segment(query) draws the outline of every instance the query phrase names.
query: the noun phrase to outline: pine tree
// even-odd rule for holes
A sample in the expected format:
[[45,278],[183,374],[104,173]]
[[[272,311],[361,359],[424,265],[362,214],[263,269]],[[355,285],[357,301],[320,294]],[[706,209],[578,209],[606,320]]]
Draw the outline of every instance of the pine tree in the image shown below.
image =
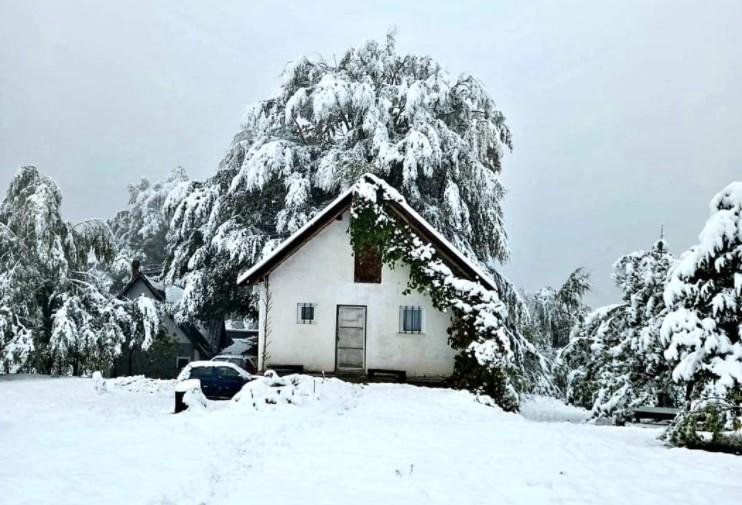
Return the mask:
[[664,294],[664,301],[671,309],[662,326],[662,336],[667,344],[665,355],[674,365],[672,377],[686,386],[687,400],[710,398],[728,399],[734,402],[742,402],[742,182],[733,182],[713,198],[710,205],[711,215],[698,238],[701,242],[682,255],[672,274]]
[[667,311],[662,297],[668,273],[675,260],[668,250],[665,241],[661,239],[648,251],[637,251],[621,257],[614,265],[613,278],[622,293],[622,303],[602,308],[589,316],[584,323],[576,326],[570,344],[561,355],[562,362],[567,364],[567,397],[569,401],[591,409],[594,417],[609,417],[619,423],[626,421],[634,407],[642,405],[657,405],[677,402],[678,391],[671,381],[669,363],[663,358],[664,345],[660,337],[660,327]]
[[109,228],[105,223],[93,220],[75,224],[65,222],[61,216],[62,197],[59,188],[53,180],[40,174],[35,167],[22,167],[10,184],[6,198],[0,205],[0,330],[0,356],[4,371],[34,370],[42,372],[71,373],[76,374],[108,364],[124,343],[137,341],[136,323],[146,321],[147,326],[159,325],[159,319],[134,304],[110,299],[105,285],[101,283],[100,266],[113,256],[113,242]]
[[[321,59],[301,58],[286,68],[278,95],[249,107],[242,130],[237,134],[216,175],[204,182],[193,182],[171,193],[165,207],[171,219],[166,270],[169,283],[182,283],[186,289],[177,312],[182,317],[206,317],[243,308],[250,299],[235,290],[234,281],[239,271],[253,264],[263,253],[303,224],[366,171],[378,175],[401,192],[410,204],[467,255],[490,266],[509,257],[501,204],[504,191],[500,178],[502,152],[511,147],[511,137],[502,115],[480,81],[471,76],[450,77],[431,57],[397,54],[393,33],[383,45],[373,41],[348,51],[333,65]],[[502,285],[502,298],[517,304],[517,296],[503,278],[497,277]]]
[[626,307],[622,304],[615,304],[598,308],[586,316],[584,320],[576,325],[573,330],[568,345],[561,349],[557,355],[557,373],[560,382],[563,386],[566,402],[588,409],[592,409],[600,388],[598,383],[600,375],[610,361],[610,356],[605,350],[621,331],[622,327],[621,311]]
[[614,342],[607,342],[606,348],[607,352],[606,366],[601,372],[598,383],[599,389],[596,402],[593,406],[594,416],[610,416],[619,423],[629,419],[632,408],[644,405],[675,405],[679,398],[679,390],[672,382],[669,364],[663,355],[665,346],[660,336],[660,328],[667,312],[663,299],[663,294],[668,274],[676,259],[668,251],[665,241],[661,239],[648,251],[640,251],[624,256],[614,264],[614,280],[622,291],[624,305],[621,311],[621,328]]

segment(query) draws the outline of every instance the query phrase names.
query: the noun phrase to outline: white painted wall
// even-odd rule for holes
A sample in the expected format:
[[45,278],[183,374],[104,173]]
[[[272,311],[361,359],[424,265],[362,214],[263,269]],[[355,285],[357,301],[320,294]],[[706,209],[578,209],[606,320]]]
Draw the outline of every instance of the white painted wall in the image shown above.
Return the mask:
[[[418,293],[403,296],[409,274],[407,266],[399,266],[394,269],[383,267],[381,284],[354,283],[354,261],[348,232],[349,216],[347,211],[339,221],[334,221],[287,259],[270,274],[267,285],[271,295],[271,307],[267,315],[265,310],[266,284],[260,285],[261,299],[259,310],[259,358],[261,370],[276,365],[303,365],[308,372],[335,371],[336,317],[338,305],[362,305],[367,307],[366,346],[365,368],[405,370],[410,377],[446,377],[452,375],[455,352],[447,343],[447,333],[450,317],[434,308],[429,297]],[[399,308],[404,305],[422,306],[423,310],[423,334],[404,334],[399,332]],[[297,323],[297,303],[315,303],[315,325]],[[267,341],[267,361],[263,363],[263,351],[266,347],[265,329],[266,321],[270,329]]]

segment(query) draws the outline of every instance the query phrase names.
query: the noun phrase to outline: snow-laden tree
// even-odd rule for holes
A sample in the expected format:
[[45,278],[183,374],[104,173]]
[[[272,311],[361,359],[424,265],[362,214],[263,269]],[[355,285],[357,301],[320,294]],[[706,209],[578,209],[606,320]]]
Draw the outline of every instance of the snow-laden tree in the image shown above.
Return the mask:
[[135,304],[110,299],[99,268],[113,256],[112,237],[107,224],[96,220],[73,224],[64,221],[61,216],[62,197],[59,188],[52,179],[41,175],[35,167],[21,167],[11,183],[6,197],[0,205],[0,347],[0,357],[4,371],[35,370],[42,372],[77,373],[109,363],[111,357],[119,352],[123,343],[137,341],[137,327],[159,325],[159,318]]
[[51,355],[55,360],[53,370],[60,373],[70,372],[74,376],[85,370],[106,368],[124,351],[149,349],[162,329],[161,323],[162,309],[155,300],[142,296],[130,301],[110,299],[101,291],[94,289],[89,289],[79,292],[62,294],[62,303],[53,316],[52,332],[49,346]]
[[[215,176],[205,181],[186,184],[171,193],[165,207],[172,219],[168,241],[167,282],[184,284],[185,292],[179,307],[180,316],[208,317],[216,312],[227,312],[241,307],[245,301],[234,289],[237,272],[258,260],[265,250],[301,226],[366,171],[376,174],[402,193],[412,207],[469,256],[490,266],[509,257],[501,203],[504,191],[500,178],[502,152],[510,148],[511,137],[502,115],[480,81],[470,75],[451,76],[431,57],[397,53],[393,33],[382,43],[371,41],[345,52],[336,63],[304,56],[286,68],[278,94],[247,109],[242,130],[236,135]],[[500,278],[502,299],[515,302],[515,294],[507,282]]]
[[524,295],[530,318],[523,325],[523,331],[532,343],[548,354],[552,354],[550,350],[560,348],[568,343],[571,330],[575,325],[584,320],[589,310],[583,299],[590,289],[590,283],[589,274],[580,267],[570,274],[564,284],[558,290],[547,286],[532,294],[528,293]]
[[34,349],[31,331],[22,325],[18,316],[6,305],[0,307],[0,372],[10,373],[14,373],[20,370],[25,363],[29,360]]
[[664,294],[664,301],[671,309],[662,326],[662,335],[668,345],[665,355],[674,365],[672,377],[687,387],[687,400],[694,400],[713,397],[742,400],[742,182],[733,182],[712,199],[710,206],[711,214],[699,237],[700,242],[682,255],[672,273]]
[[611,340],[620,333],[622,326],[621,310],[626,306],[622,304],[615,304],[601,307],[588,314],[585,319],[574,327],[568,345],[560,350],[556,359],[559,382],[563,385],[566,402],[588,409],[592,409],[599,389],[598,382],[600,372],[605,368],[607,355],[604,351],[607,341]]
[[631,409],[640,405],[658,405],[677,402],[678,392],[671,379],[669,364],[663,356],[665,347],[660,335],[660,327],[667,312],[663,299],[663,295],[668,273],[674,262],[674,258],[667,248],[665,241],[661,239],[648,251],[637,251],[621,257],[614,265],[613,279],[622,293],[622,303],[602,308],[590,315],[583,323],[576,326],[569,344],[560,355],[560,359],[567,368],[566,394],[569,401],[591,409],[594,417],[610,417],[617,422],[624,422],[630,415]]
[[161,266],[166,257],[166,239],[169,223],[162,209],[169,193],[189,180],[184,168],[178,167],[169,173],[164,181],[151,182],[148,178],[142,178],[139,183],[128,186],[129,197],[126,209],[120,211],[108,223],[113,234],[116,248],[116,255],[111,265],[114,288],[120,288],[129,278],[131,261],[138,259],[142,264]]
[[599,388],[593,411],[595,416],[604,417],[612,416],[616,421],[624,421],[629,417],[631,408],[644,405],[674,405],[679,401],[680,391],[671,379],[671,368],[664,356],[665,345],[660,336],[660,329],[667,312],[663,295],[669,272],[675,261],[664,240],[660,240],[648,251],[634,252],[619,259],[614,266],[614,280],[622,292],[624,304],[620,312],[621,320],[620,331],[615,340],[606,339],[604,348],[606,366],[600,373],[598,383]]

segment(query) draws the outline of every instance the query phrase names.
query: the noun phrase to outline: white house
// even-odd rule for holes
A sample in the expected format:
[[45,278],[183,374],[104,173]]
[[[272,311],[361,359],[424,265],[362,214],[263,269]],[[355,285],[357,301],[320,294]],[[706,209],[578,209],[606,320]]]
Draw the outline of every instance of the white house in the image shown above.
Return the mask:
[[[447,344],[450,315],[434,308],[428,295],[415,292],[405,295],[409,272],[407,266],[399,265],[393,269],[366,255],[354,256],[349,235],[350,210],[355,187],[345,192],[303,227],[281,244],[270,254],[239,277],[238,284],[257,285],[260,293],[258,354],[260,371],[271,367],[300,366],[306,371],[340,374],[362,374],[376,370],[405,372],[407,377],[434,379],[449,377],[453,371],[455,351]],[[403,200],[388,201],[390,210],[411,227],[423,241],[432,245],[453,271],[462,278],[479,282],[488,289],[495,289],[494,282],[437,232]]]

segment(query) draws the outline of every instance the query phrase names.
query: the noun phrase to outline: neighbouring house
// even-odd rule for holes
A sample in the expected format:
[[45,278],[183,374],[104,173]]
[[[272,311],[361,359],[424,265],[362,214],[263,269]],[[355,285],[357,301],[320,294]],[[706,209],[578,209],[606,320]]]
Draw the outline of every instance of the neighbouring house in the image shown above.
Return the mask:
[[[300,367],[309,372],[360,375],[388,371],[404,372],[408,378],[443,379],[452,376],[456,351],[449,346],[447,330],[451,322],[451,315],[437,310],[428,294],[415,291],[405,294],[409,279],[409,268],[402,264],[391,268],[382,264],[378,254],[354,254],[349,232],[351,205],[359,182],[340,196],[268,255],[239,277],[238,284],[256,286],[259,293],[258,364],[260,370]],[[468,259],[400,198],[386,202],[394,217],[407,225],[425,243],[430,244],[458,277],[479,283],[487,289],[496,290],[495,283],[474,263]]]
[[228,323],[226,330],[226,338],[229,345],[220,351],[222,354],[232,354],[256,357],[258,353],[258,328],[240,328],[230,327]]
[[[191,361],[206,360],[215,355],[217,351],[229,343],[227,339],[224,321],[212,321],[196,324],[178,324],[171,316],[165,316],[163,323],[164,330],[169,338],[156,340],[152,347],[146,351],[135,349],[124,350],[121,356],[114,361],[112,376],[131,375],[143,375],[156,378],[174,378],[185,365]],[[146,274],[137,260],[132,262],[131,279],[118,294],[118,298],[135,299],[141,296],[152,298],[160,302],[172,301],[170,297],[177,296],[178,288],[165,289],[148,276],[155,275],[159,272],[151,271]]]

